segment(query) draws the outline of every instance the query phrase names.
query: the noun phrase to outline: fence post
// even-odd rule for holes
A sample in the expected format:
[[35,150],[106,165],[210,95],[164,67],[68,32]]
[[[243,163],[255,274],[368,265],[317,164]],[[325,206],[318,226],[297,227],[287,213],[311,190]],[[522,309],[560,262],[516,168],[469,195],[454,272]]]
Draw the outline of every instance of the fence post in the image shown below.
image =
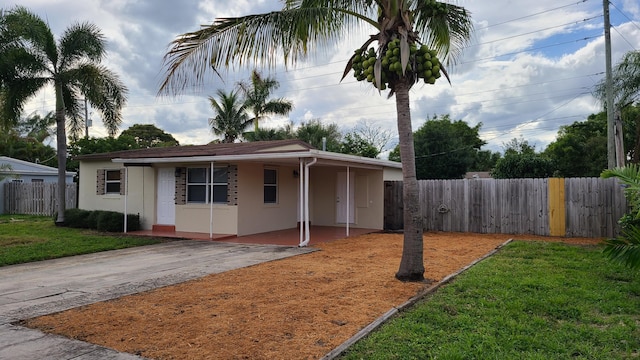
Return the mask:
[[548,185],[549,189],[548,190],[549,216],[550,236],[565,236],[566,234],[565,186],[565,178],[549,178]]

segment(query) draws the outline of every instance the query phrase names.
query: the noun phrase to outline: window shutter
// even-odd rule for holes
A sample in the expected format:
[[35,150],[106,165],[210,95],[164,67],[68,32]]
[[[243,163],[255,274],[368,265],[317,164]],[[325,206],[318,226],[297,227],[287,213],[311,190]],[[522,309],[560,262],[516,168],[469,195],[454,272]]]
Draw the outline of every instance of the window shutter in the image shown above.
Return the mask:
[[96,191],[96,195],[101,195],[105,194],[105,170],[103,169],[99,169],[97,170]]
[[120,171],[120,195],[125,195],[126,193],[126,185],[125,181],[126,173],[126,168],[121,168]]

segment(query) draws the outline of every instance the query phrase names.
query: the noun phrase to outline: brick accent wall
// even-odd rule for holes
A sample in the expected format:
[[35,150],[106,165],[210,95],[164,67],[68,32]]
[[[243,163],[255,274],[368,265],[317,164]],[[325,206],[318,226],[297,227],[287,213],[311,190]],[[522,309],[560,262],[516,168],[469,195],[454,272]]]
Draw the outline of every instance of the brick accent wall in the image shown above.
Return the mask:
[[126,185],[127,185],[125,181],[126,175],[125,177],[126,171],[126,169],[125,168],[121,168],[120,171],[120,195],[125,195],[126,193]]
[[97,172],[96,191],[96,195],[101,195],[105,194],[105,170],[103,169],[98,169]]
[[177,168],[176,170],[180,169],[180,176],[176,177],[175,186],[175,205],[186,205],[186,189],[187,169],[183,167],[184,168]]
[[234,205],[234,206],[238,204],[238,174],[237,165],[230,165],[227,167],[228,173],[227,199],[227,205]]

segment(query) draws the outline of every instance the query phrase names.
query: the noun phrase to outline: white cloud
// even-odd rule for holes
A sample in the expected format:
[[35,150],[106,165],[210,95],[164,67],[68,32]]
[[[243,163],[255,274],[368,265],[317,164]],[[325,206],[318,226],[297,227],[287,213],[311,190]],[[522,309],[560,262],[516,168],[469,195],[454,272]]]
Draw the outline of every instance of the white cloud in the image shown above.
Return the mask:
[[[417,128],[434,114],[450,114],[453,119],[463,119],[473,126],[482,122],[481,134],[491,150],[500,150],[503,142],[521,136],[543,149],[555,136],[560,126],[583,120],[591,113],[600,111],[600,106],[590,94],[591,89],[604,75],[604,44],[602,38],[601,2],[589,2],[559,4],[554,0],[527,1],[521,0],[497,0],[492,2],[460,1],[472,14],[476,29],[471,46],[466,49],[458,65],[448,67],[452,82],[450,86],[443,77],[435,86],[416,84],[411,92],[413,128]],[[183,144],[204,144],[214,139],[206,120],[213,115],[207,97],[220,88],[231,90],[237,81],[246,80],[251,68],[230,69],[221,80],[212,75],[201,88],[191,88],[178,98],[156,98],[156,92],[163,75],[162,58],[170,41],[178,34],[194,30],[218,17],[243,15],[280,9],[281,2],[270,0],[211,1],[185,0],[178,5],[171,0],[89,0],[82,2],[67,0],[50,1],[22,0],[22,4],[47,19],[55,34],[59,35],[70,24],[77,21],[91,21],[101,28],[109,42],[109,56],[104,64],[119,73],[131,92],[125,111],[123,129],[136,123],[151,123],[174,135]],[[316,118],[326,122],[334,122],[344,129],[351,129],[358,121],[368,120],[396,133],[395,98],[387,99],[386,92],[381,95],[367,84],[357,83],[350,74],[340,83],[346,61],[373,30],[365,26],[358,31],[350,32],[335,46],[311,49],[310,57],[293,68],[258,69],[277,78],[282,85],[274,95],[286,97],[294,101],[294,109],[289,118],[277,117],[262,122],[263,126],[280,126],[291,120],[298,123]],[[640,48],[639,6],[636,0],[623,0],[621,7],[625,15],[612,8],[612,35],[614,64],[627,51]],[[48,90],[37,96],[27,107],[27,112],[53,110],[53,92]],[[106,136],[96,113],[91,135]],[[631,17],[636,23],[632,25],[626,17]]]

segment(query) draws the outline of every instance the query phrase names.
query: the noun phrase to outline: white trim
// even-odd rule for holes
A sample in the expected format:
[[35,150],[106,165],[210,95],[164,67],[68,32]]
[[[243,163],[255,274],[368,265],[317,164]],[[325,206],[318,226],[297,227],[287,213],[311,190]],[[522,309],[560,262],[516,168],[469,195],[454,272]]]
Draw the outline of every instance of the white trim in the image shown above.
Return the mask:
[[[388,167],[402,169],[401,163],[387,160],[369,158],[317,150],[308,150],[310,151],[279,153],[274,153],[264,154],[260,153],[236,155],[204,156],[172,157],[148,158],[134,158],[130,159],[118,158],[111,159],[115,163],[187,163],[216,161],[219,162],[230,162],[246,160],[256,161],[283,160],[294,160],[302,158],[316,159],[314,163],[323,160],[334,161],[344,166],[346,162],[352,167],[360,168],[361,167],[373,166],[377,168]],[[327,164],[335,164],[330,162]]]

